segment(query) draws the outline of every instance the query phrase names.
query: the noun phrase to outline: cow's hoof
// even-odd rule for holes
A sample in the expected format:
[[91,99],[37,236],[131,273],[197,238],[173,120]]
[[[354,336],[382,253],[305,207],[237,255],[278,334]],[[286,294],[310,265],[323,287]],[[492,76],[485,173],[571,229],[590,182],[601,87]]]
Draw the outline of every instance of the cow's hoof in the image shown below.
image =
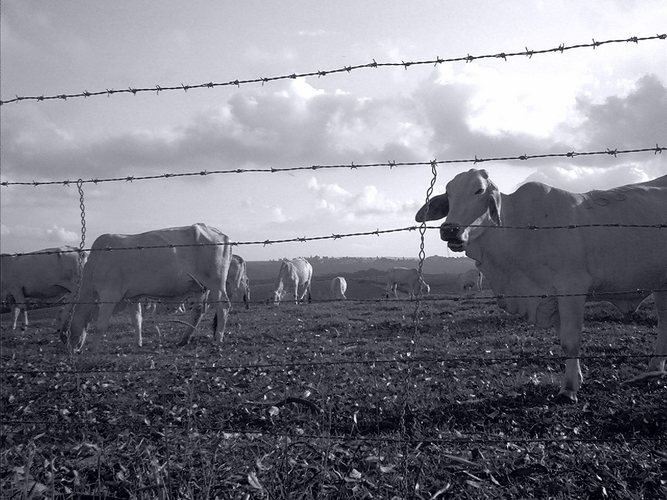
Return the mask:
[[575,404],[578,400],[575,392],[571,390],[566,390],[562,389],[555,398],[555,402],[558,404]]
[[653,371],[647,372],[622,382],[621,385],[638,385],[653,380],[665,377],[667,376],[667,371],[663,370]]

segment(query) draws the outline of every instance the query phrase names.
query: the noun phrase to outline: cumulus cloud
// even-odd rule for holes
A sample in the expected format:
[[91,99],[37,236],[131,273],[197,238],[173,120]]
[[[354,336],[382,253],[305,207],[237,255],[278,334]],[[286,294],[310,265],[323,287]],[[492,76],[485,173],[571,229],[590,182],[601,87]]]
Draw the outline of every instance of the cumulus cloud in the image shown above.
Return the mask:
[[577,99],[577,110],[583,118],[581,124],[570,130],[572,134],[580,137],[588,146],[598,148],[611,147],[621,149],[639,147],[663,142],[667,136],[667,120],[664,115],[667,108],[667,89],[655,75],[645,75],[635,82],[634,89],[625,96],[611,96],[598,103],[590,97],[582,96]]
[[[54,179],[78,176],[136,175],[187,170],[257,166],[263,167],[389,161],[421,161],[435,157],[440,159],[502,156],[644,146],[662,142],[667,135],[667,121],[660,115],[667,107],[667,90],[655,74],[640,77],[627,95],[597,100],[583,94],[577,99],[575,109],[576,119],[555,128],[552,136],[533,135],[528,131],[487,130],[474,125],[476,89],[473,82],[442,79],[435,72],[411,93],[390,98],[373,98],[335,91],[327,92],[302,79],[233,94],[222,104],[201,112],[184,124],[158,130],[130,130],[110,136],[88,140],[52,123],[33,108],[25,115],[14,106],[3,112],[13,127],[1,127],[3,177],[11,180]],[[568,166],[614,168],[619,165],[605,158],[579,157],[568,161],[566,167],[551,161],[543,176],[564,179]],[[337,206],[341,200],[326,199],[326,207]],[[528,166],[528,162],[517,162],[516,166]]]
[[3,252],[34,251],[45,248],[60,246],[67,244],[74,245],[79,241],[80,235],[75,232],[54,223],[51,227],[46,228],[23,224],[2,224],[0,227],[0,234],[2,237],[2,242]]
[[418,207],[418,202],[410,200],[395,199],[380,191],[376,186],[368,185],[361,187],[359,191],[354,193],[341,188],[338,184],[322,184],[313,176],[308,183],[308,189],[315,193],[318,199],[318,207],[332,214],[336,214],[351,219],[388,214],[401,214],[415,211]]

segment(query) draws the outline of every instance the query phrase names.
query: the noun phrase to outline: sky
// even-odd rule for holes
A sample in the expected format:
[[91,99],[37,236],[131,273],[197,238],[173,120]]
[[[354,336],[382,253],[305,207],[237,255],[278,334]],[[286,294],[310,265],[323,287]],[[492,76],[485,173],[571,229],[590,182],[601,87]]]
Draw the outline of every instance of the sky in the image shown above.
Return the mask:
[[[328,75],[245,85],[6,104],[0,107],[0,177],[3,182],[67,180],[235,169],[443,160],[667,146],[667,40],[651,40],[524,57],[358,70]],[[357,64],[427,60],[538,49],[666,33],[667,3],[660,0],[624,1],[421,1],[417,4],[401,1],[262,1],[4,0],[0,6],[0,99],[26,96],[230,81],[334,69]],[[432,177],[430,165],[387,168],[307,170],[285,173],[245,173],[84,185],[87,248],[102,233],[134,233],[201,222],[218,227],[234,241],[260,241],[373,231],[412,226]],[[81,223],[76,186],[0,186],[1,252],[22,252],[80,242]],[[642,154],[483,163],[493,181],[507,194],[527,181],[538,181],[577,192],[643,181],[667,174],[667,155]],[[267,245],[245,245],[234,250],[250,261],[300,256],[417,257],[420,242],[417,231],[386,235]],[[439,165],[434,193],[441,193],[452,176],[475,165]],[[452,255],[434,230],[426,233],[426,255]]]

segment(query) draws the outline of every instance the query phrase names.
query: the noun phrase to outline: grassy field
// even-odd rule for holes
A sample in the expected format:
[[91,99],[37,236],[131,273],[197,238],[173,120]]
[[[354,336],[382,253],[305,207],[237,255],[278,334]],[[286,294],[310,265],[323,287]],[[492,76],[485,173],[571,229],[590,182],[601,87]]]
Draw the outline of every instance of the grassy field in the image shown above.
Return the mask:
[[276,498],[667,498],[667,385],[663,379],[635,387],[620,382],[645,370],[647,358],[621,357],[652,353],[656,321],[654,312],[647,306],[629,321],[601,303],[587,308],[583,355],[608,357],[583,360],[584,382],[577,405],[559,405],[554,402],[563,366],[555,332],[537,329],[499,310],[491,300],[428,301],[420,306],[418,331],[414,326],[415,303],[397,301],[262,305],[233,309],[223,344],[215,346],[210,335],[212,318],[209,311],[191,345],[181,349],[175,345],[184,328],[182,316],[147,317],[143,348],[136,349],[127,317],[116,316],[98,352],[69,356],[52,332],[50,311],[37,311],[27,332],[11,332],[7,314],[2,319],[2,387],[1,486],[6,498]]

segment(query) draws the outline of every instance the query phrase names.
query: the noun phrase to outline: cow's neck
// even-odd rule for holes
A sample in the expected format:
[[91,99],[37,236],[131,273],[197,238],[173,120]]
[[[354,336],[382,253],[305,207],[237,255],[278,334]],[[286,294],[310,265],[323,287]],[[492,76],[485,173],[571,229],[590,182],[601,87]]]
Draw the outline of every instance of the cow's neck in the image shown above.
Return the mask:
[[[490,279],[491,269],[503,269],[506,262],[512,262],[515,258],[512,254],[511,248],[508,247],[506,238],[502,236],[506,229],[486,228],[479,231],[477,231],[473,238],[469,240],[466,246],[466,255],[475,261],[478,269],[486,276]],[[500,217],[503,226],[513,226],[512,216],[511,203],[509,196],[501,193],[501,200]],[[490,225],[494,224],[488,216],[483,222],[484,225]]]

